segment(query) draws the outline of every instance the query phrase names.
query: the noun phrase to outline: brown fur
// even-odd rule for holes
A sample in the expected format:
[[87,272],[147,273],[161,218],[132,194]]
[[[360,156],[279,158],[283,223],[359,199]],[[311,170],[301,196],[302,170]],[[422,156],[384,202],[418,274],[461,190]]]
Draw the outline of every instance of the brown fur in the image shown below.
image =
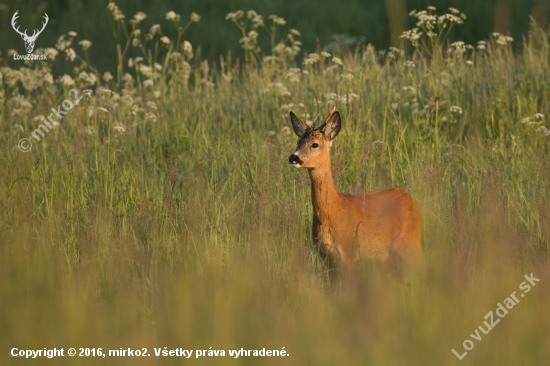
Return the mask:
[[[314,213],[312,231],[314,245],[329,269],[331,283],[338,277],[345,279],[350,278],[354,262],[365,258],[374,261],[387,276],[399,282],[402,278],[403,270],[409,268],[421,272],[423,265],[423,257],[421,243],[423,220],[421,209],[408,193],[398,188],[389,188],[358,195],[338,193],[333,182],[330,159],[330,147],[340,128],[340,117],[338,112],[333,111],[320,129],[308,128],[291,112],[291,118],[297,134],[301,135],[296,151],[289,159],[294,166],[307,168],[311,179],[311,190]],[[316,148],[312,144],[319,144]]]

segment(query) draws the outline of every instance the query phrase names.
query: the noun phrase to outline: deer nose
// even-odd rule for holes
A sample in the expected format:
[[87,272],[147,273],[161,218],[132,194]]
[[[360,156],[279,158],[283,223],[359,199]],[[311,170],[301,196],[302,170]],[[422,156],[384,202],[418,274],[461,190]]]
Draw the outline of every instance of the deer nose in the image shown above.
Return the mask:
[[289,158],[289,163],[292,164],[303,164],[303,161],[295,154],[291,154]]

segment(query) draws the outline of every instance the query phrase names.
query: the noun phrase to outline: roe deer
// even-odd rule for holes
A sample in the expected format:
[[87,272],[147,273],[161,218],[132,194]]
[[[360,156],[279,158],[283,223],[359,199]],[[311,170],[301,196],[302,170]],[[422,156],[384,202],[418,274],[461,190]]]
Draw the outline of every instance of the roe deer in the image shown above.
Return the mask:
[[289,158],[289,163],[296,168],[308,168],[311,184],[311,191],[314,215],[312,229],[314,246],[329,270],[329,280],[332,285],[337,278],[349,280],[354,262],[361,259],[369,259],[377,263],[383,273],[395,282],[401,283],[404,268],[408,268],[421,273],[425,264],[420,242],[422,233],[423,219],[420,207],[409,194],[399,188],[388,188],[357,195],[338,193],[333,182],[330,159],[330,150],[333,140],[338,134],[341,128],[341,116],[334,108],[322,125],[317,128],[318,114],[310,128],[291,111],[290,117],[294,131],[299,138],[296,150]]

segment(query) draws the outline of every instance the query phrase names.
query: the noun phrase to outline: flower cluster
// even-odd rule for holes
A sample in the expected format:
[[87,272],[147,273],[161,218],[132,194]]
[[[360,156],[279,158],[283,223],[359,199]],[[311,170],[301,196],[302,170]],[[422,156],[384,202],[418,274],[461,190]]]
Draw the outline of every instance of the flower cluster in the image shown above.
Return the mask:
[[341,104],[348,105],[352,102],[357,99],[359,99],[359,95],[356,94],[352,92],[341,95],[334,93],[330,93],[326,95],[327,101],[326,105],[332,105]]
[[[301,49],[302,42],[295,38],[300,36],[300,34],[297,30],[291,29],[287,35],[286,39],[280,41],[273,49],[273,54],[279,57],[283,58],[287,57],[293,59],[297,56]],[[283,19],[275,16],[274,21],[273,19],[274,26],[277,25],[286,24],[281,22],[281,19],[284,23]],[[278,20],[278,22],[275,21]]]
[[264,27],[265,26],[264,21],[262,16],[258,14],[253,10],[249,10],[248,12],[247,10],[247,18],[251,20],[253,24],[252,26],[254,30],[260,27]]
[[107,7],[108,9],[111,13],[115,21],[122,21],[125,19],[125,15],[122,12],[114,2],[109,2]]
[[273,23],[280,26],[284,26],[286,23],[286,22],[283,18],[276,16],[278,15],[273,14],[268,17],[270,19],[272,19]]
[[408,39],[415,47],[418,46],[420,40],[423,33],[418,29],[420,28],[414,28],[411,30],[406,31],[399,37],[401,38]]
[[457,106],[451,106],[450,108],[450,112],[453,114],[458,115],[462,115],[463,113],[462,108],[461,108]]
[[550,137],[550,129],[548,129],[545,125],[544,127],[545,118],[544,114],[540,113],[537,113],[532,116],[530,116],[522,118],[520,122],[526,126],[526,127],[535,129],[535,131],[543,135],[543,136]]
[[148,17],[147,16],[146,13],[139,11],[134,15],[133,19],[130,20],[130,24],[134,26],[134,27],[138,25],[144,20]]
[[173,11],[168,11],[170,12],[166,13],[166,19],[176,23],[180,21],[181,16]]
[[436,8],[430,5],[426,10],[418,11],[414,10],[409,13],[409,15],[417,18],[416,27],[411,30],[404,32],[401,36],[401,38],[407,39],[412,43],[414,47],[418,47],[421,45],[422,35],[426,35],[432,43],[442,43],[448,34],[448,30],[456,24],[457,25],[463,24],[467,16],[454,8],[449,8],[449,13],[445,14],[439,16],[435,14]]
[[503,35],[497,32],[493,32],[492,35],[494,37],[495,41],[498,45],[505,46],[513,42],[513,38],[512,37]]

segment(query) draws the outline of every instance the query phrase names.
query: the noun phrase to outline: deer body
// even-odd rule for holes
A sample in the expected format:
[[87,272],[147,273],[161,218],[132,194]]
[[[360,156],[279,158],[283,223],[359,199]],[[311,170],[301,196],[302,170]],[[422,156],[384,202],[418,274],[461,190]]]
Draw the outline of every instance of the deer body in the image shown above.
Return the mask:
[[313,244],[328,267],[331,283],[338,277],[345,279],[350,277],[354,263],[359,260],[366,259],[374,261],[388,277],[400,281],[404,269],[421,269],[423,260],[420,242],[423,222],[421,208],[404,190],[395,188],[383,189],[359,195],[337,193],[332,176],[329,151],[333,140],[339,132],[341,121],[338,112],[333,111],[319,129],[315,129],[315,123],[310,129],[291,112],[291,118],[295,132],[301,137],[296,152],[290,156],[289,161],[294,167],[304,167],[308,169],[311,182],[312,205],[314,211],[312,229]]

